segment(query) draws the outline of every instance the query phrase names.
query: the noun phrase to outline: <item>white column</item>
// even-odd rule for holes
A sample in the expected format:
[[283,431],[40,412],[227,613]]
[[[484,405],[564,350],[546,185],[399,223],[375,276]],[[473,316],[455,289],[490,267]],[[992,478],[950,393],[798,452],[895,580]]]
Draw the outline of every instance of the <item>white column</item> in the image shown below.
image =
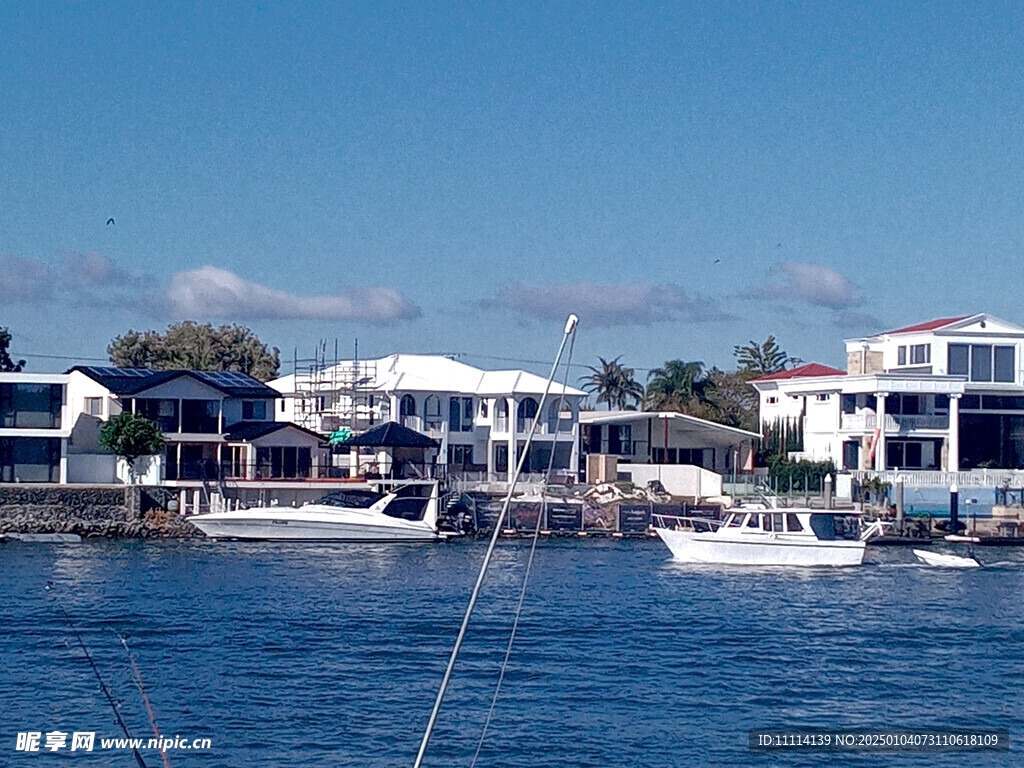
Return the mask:
[[[574,477],[578,477],[579,465],[580,434],[579,429],[579,414],[577,404],[566,403],[572,414],[570,426],[570,431],[572,438],[569,465],[569,469],[572,473]],[[556,427],[560,425],[560,417],[556,423]]]
[[886,422],[886,399],[887,393],[876,393],[876,414],[878,433],[878,438],[875,451],[875,467],[876,471],[885,471],[886,467],[886,434],[885,430]]
[[954,472],[959,471],[959,430],[960,394],[950,395],[949,412],[948,447],[948,464],[947,471]]
[[507,480],[510,484],[513,480],[517,459],[516,451],[517,445],[517,404],[514,396],[509,396],[507,402],[509,411],[508,428],[508,450],[507,473]]

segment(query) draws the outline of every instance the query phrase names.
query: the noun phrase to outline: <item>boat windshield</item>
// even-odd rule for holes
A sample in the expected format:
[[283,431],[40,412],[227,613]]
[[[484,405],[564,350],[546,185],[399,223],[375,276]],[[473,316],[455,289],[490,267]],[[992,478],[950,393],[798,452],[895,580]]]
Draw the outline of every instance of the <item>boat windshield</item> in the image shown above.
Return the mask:
[[369,508],[383,497],[379,494],[368,491],[336,491],[328,494],[315,503],[322,505],[362,509]]

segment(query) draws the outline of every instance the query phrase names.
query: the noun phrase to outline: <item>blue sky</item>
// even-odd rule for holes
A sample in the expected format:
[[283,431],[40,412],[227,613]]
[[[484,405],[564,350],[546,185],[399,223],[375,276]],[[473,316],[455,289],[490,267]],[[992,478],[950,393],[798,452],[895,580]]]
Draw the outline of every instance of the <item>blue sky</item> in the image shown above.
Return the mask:
[[[287,357],[311,355],[319,338],[338,339],[344,353],[358,336],[361,353],[457,352],[484,368],[552,357],[566,312],[581,314],[576,362],[617,356],[641,370],[675,357],[731,367],[733,345],[775,334],[789,354],[836,365],[844,360],[841,340],[935,317],[984,311],[1024,324],[1015,286],[1024,284],[1022,193],[1024,189],[1024,10],[1017,4],[892,3],[515,4],[150,3],[0,3],[0,322],[15,333],[14,352],[101,359],[110,338],[129,329],[162,329],[177,319],[245,323]],[[61,369],[67,361],[29,358],[34,369]]]

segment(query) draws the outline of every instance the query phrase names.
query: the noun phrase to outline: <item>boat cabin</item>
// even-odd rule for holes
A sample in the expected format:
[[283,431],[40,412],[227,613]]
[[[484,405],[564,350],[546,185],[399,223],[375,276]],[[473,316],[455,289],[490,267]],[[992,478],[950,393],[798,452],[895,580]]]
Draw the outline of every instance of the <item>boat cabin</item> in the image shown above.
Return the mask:
[[723,522],[720,531],[729,533],[754,534],[767,534],[808,537],[823,541],[831,541],[839,539],[856,539],[859,534],[859,523],[856,517],[849,514],[824,511],[773,509],[769,510],[740,510],[729,514]]

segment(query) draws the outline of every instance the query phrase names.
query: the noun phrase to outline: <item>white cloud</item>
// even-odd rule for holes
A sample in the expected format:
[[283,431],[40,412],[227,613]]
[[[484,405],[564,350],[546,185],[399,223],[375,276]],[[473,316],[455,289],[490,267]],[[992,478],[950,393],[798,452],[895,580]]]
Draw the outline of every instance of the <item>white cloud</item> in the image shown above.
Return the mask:
[[710,299],[688,296],[679,286],[642,284],[620,285],[581,282],[538,286],[519,283],[513,284],[500,291],[494,303],[525,316],[545,320],[564,320],[570,312],[577,314],[583,323],[591,327],[642,325],[681,320],[700,322],[725,319],[729,317]]
[[842,310],[863,305],[864,298],[847,278],[832,268],[817,264],[787,261],[779,264],[778,268],[782,274],[777,276],[778,281],[752,293],[754,296],[772,298],[788,298],[835,310]]
[[30,301],[38,300],[51,295],[55,284],[55,276],[51,267],[43,262],[19,257],[0,254],[0,301],[7,302]]
[[168,310],[175,316],[189,318],[221,318],[242,320],[275,319],[353,320],[367,322],[387,322],[420,317],[421,310],[395,289],[386,287],[346,289],[335,295],[302,296],[271,288],[246,280],[227,270],[208,265],[197,269],[173,274],[166,293]]

